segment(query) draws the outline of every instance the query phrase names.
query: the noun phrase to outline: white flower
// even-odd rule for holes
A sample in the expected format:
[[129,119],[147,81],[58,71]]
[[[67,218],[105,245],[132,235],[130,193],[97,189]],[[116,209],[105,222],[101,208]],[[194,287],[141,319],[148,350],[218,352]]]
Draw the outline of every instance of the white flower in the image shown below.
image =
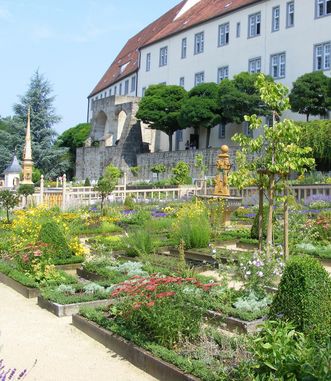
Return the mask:
[[214,255],[216,253],[216,249],[213,249],[212,252]]
[[260,271],[256,274],[260,277],[263,277],[264,273],[263,275],[263,272]]
[[246,271],[245,275],[246,274],[247,275],[251,275],[251,271]]

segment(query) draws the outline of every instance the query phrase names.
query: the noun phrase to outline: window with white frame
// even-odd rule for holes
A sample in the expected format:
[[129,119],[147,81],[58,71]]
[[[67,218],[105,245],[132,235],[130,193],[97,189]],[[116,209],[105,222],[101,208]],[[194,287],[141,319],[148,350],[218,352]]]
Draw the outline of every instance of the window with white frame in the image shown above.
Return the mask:
[[229,77],[229,66],[225,66],[218,68],[217,79],[217,83],[219,83],[224,79]]
[[151,67],[151,53],[147,53],[146,58],[146,70],[147,72],[150,71]]
[[109,89],[109,96],[113,95],[112,94],[112,89]]
[[129,91],[129,80],[125,80],[124,85],[124,95],[128,95]]
[[315,0],[316,2],[316,17],[321,17],[329,15],[331,15],[331,0]]
[[272,32],[279,31],[280,27],[280,7],[278,6],[272,8]]
[[200,73],[196,73],[195,76],[195,82],[194,80],[195,85],[197,85],[203,83],[204,83],[204,72],[198,72]]
[[187,57],[187,38],[183,38],[181,44],[181,58],[184,59]]
[[185,84],[185,78],[184,77],[180,77],[179,83],[179,87],[180,86],[184,88]]
[[237,22],[236,27],[236,37],[239,38],[240,36],[241,25],[240,22]]
[[219,123],[218,138],[221,139],[225,139],[225,125],[226,124],[222,123],[220,125]]
[[142,90],[142,97],[144,97],[146,91],[146,87],[143,87]]
[[219,25],[219,31],[218,42],[218,46],[223,46],[228,44],[229,42],[229,32],[230,26],[229,28],[229,23],[224,23],[226,24]]
[[122,83],[120,83],[119,88],[119,95],[122,95]]
[[331,55],[330,57],[331,51],[331,42],[327,42],[321,44],[315,45],[315,53],[314,51],[315,58],[314,69],[317,70],[330,70],[331,68]]
[[160,48],[160,49],[159,66],[161,67],[162,66],[166,66],[168,61],[168,48],[167,46],[165,47]]
[[291,1],[287,3],[287,8],[286,23],[286,27],[289,28],[294,26],[294,14],[295,8],[294,1]]
[[204,32],[200,32],[200,33],[195,34],[195,35],[194,54],[198,54],[203,53],[204,49]]
[[261,72],[261,57],[257,57],[249,60],[248,69],[249,73],[257,73]]
[[114,91],[114,95],[117,95],[117,86],[115,86]]
[[255,37],[260,35],[261,33],[261,13],[259,12],[249,16],[248,25],[249,26],[248,33],[248,37]]
[[131,79],[131,92],[135,92],[136,90],[136,76],[133,76]]
[[284,53],[281,53],[277,54],[271,55],[271,76],[276,79],[283,78],[285,77],[286,73],[286,54]]

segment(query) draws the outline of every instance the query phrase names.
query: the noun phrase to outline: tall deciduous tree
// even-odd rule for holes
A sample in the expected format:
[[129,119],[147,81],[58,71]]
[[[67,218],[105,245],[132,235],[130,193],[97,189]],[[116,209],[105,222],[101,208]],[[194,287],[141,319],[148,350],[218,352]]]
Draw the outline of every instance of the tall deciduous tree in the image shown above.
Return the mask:
[[289,97],[292,110],[301,114],[305,114],[308,122],[310,115],[326,115],[331,108],[331,95],[330,91],[331,85],[331,79],[326,76],[322,71],[315,71],[317,72],[308,73],[301,76],[293,83],[293,87]]
[[[55,97],[51,95],[52,89],[50,84],[38,70],[32,76],[27,92],[22,96],[20,96],[20,102],[14,105],[15,116],[19,119],[24,126],[26,126],[28,106],[31,108],[31,133],[34,165],[42,171],[47,178],[55,177],[64,172],[68,167],[68,161],[65,154],[67,149],[54,146],[54,142],[56,137],[56,132],[52,127],[62,119],[56,113],[53,105]],[[24,144],[24,140],[20,144]]]
[[[265,115],[270,114],[270,110],[267,106],[261,99],[260,95],[255,85],[258,74],[251,74],[247,72],[243,72],[233,77],[233,80],[225,79],[220,82],[219,87],[219,104],[222,123],[243,123],[245,115],[249,115],[254,114],[262,116]],[[273,81],[271,77],[266,77],[266,80]]]
[[[267,241],[267,249],[269,253],[272,244],[273,228],[273,213],[275,197],[275,190],[277,175],[280,179],[284,194],[284,248],[285,258],[288,254],[288,179],[290,172],[303,172],[308,168],[314,166],[314,159],[310,157],[311,147],[300,147],[301,130],[299,126],[289,119],[280,120],[281,113],[288,109],[289,105],[288,94],[288,89],[280,83],[276,84],[267,80],[263,74],[260,74],[257,79],[256,85],[259,91],[262,101],[272,110],[273,120],[272,128],[265,124],[263,127],[263,134],[256,139],[252,139],[242,134],[236,134],[233,138],[243,149],[243,154],[250,156],[251,166],[247,166],[247,157],[243,161],[242,171],[253,171],[252,175],[262,175],[267,177],[267,183],[269,207],[268,218]],[[251,129],[256,129],[261,128],[262,123],[262,119],[254,115],[244,117]]]
[[206,128],[207,130],[206,148],[209,147],[211,129],[220,122],[218,98],[218,85],[215,83],[202,83],[191,89],[188,93],[188,98],[186,98],[182,105],[179,119],[180,123],[183,128],[192,127],[196,129],[200,127]]
[[178,119],[182,103],[187,96],[187,92],[181,86],[171,85],[159,84],[150,86],[146,91],[145,95],[140,102],[139,106],[139,110],[137,114],[137,118],[148,124],[150,128],[162,131],[168,135],[169,141],[169,151],[172,151],[172,139],[174,132],[183,128],[179,123]]

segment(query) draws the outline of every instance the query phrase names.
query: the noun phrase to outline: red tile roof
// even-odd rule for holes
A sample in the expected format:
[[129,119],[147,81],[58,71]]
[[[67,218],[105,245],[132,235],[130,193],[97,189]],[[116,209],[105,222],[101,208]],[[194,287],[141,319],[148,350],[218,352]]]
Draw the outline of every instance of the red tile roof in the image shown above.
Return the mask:
[[[139,49],[163,29],[172,22],[187,0],[183,0],[178,5],[174,7],[158,19],[149,25],[129,40],[121,51],[91,93],[90,97],[105,89],[120,79],[125,77],[133,73],[138,69]],[[121,73],[121,66],[125,65],[126,63],[127,65]]]
[[[105,89],[122,78],[126,77],[138,70],[139,63],[139,49],[150,44],[163,39],[199,24],[241,8],[264,0],[200,0],[199,2],[176,19],[176,17],[185,4],[187,0],[183,0],[176,6],[148,26],[129,40],[93,90],[89,96],[92,96]],[[122,71],[121,67],[126,64]]]
[[159,40],[163,39],[204,22],[213,19],[254,3],[260,2],[264,0],[200,0],[198,3],[187,11],[180,17],[170,23],[157,34],[152,37],[145,45],[146,46]]

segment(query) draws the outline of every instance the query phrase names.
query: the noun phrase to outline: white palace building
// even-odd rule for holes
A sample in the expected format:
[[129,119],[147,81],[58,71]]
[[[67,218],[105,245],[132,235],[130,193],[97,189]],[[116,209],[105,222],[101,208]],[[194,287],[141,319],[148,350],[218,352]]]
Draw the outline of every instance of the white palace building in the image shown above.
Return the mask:
[[[267,73],[289,87],[300,75],[321,69],[326,75],[331,76],[331,0],[184,0],[129,40],[88,97],[88,121],[93,117],[93,102],[104,98],[124,96],[141,97],[150,84],[164,83],[181,85],[189,91],[194,85],[204,82],[219,82],[225,78],[230,78],[243,71]],[[236,131],[245,130],[246,125],[227,128],[218,125],[212,130],[210,140],[212,147],[218,147],[224,143],[231,144],[231,137]],[[148,136],[151,152],[164,151],[168,149],[168,140],[166,135],[161,132],[142,132],[142,136]],[[177,150],[184,150],[186,140],[195,139],[193,129],[188,129],[174,134],[173,146]],[[205,148],[206,131],[202,128],[199,132],[199,146]]]

